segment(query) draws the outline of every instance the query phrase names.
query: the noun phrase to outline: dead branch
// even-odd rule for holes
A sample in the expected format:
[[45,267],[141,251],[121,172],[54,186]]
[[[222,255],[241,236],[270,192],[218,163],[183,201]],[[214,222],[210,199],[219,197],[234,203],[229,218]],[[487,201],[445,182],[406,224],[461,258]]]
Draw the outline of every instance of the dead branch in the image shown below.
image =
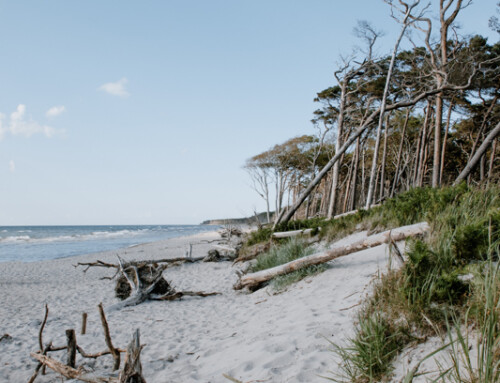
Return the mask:
[[420,235],[429,230],[429,225],[425,222],[402,227],[396,229],[387,231],[347,245],[335,247],[329,251],[315,254],[308,256],[268,269],[242,276],[234,288],[238,290],[245,287],[254,288],[267,281],[277,276],[285,274],[310,266],[327,262],[339,257],[343,256],[386,243],[392,238],[393,241],[400,241],[409,237]]
[[[96,359],[102,356],[111,354],[111,351],[109,350],[102,351],[94,354],[88,354],[79,346],[77,346],[77,350],[80,355],[84,358],[92,359]],[[126,351],[127,350],[117,348],[116,350],[121,353],[125,353]]]
[[[202,261],[205,257],[178,257],[174,258],[170,258],[154,260],[150,260],[132,261],[124,262],[124,267],[132,266],[141,267],[152,264],[153,265],[164,263],[180,263],[193,263]],[[85,266],[87,267],[82,271],[85,272],[91,267],[100,267],[120,269],[120,264],[107,263],[99,260],[95,262],[80,262],[73,266],[76,267],[81,266]]]
[[111,264],[98,260],[95,262],[82,262],[84,263],[79,262],[75,265],[74,266],[75,268],[79,266],[88,266],[83,270],[84,274],[90,267],[97,267],[114,268],[118,268],[119,266],[115,264]]
[[[39,352],[41,352],[44,350],[43,341],[43,331],[47,321],[49,311],[48,306],[49,305],[45,304],[45,311],[44,318],[41,325],[38,336],[39,346]],[[41,366],[42,368],[42,375],[45,375],[45,366]]]
[[219,295],[222,293],[215,292],[207,293],[203,292],[183,291],[178,291],[180,292],[176,292],[169,294],[168,294],[161,296],[150,296],[151,301],[152,300],[167,301],[171,301],[180,299],[184,296],[194,296],[205,297],[210,296]]
[[111,354],[112,354],[114,361],[113,370],[118,370],[120,365],[120,354],[118,350],[113,346],[108,325],[104,312],[103,307],[101,302],[98,306],[99,311],[102,325],[104,333],[106,343]]

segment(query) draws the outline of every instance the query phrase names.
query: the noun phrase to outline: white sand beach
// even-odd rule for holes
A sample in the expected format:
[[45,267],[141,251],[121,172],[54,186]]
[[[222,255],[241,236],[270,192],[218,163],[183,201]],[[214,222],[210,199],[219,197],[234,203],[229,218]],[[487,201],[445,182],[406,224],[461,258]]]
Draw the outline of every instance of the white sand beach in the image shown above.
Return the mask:
[[[367,294],[371,281],[386,268],[389,255],[385,245],[334,260],[327,271],[299,282],[280,294],[275,294],[267,287],[250,294],[233,290],[237,267],[230,262],[185,264],[167,269],[163,275],[178,290],[191,290],[222,293],[220,295],[203,298],[189,297],[170,302],[150,301],[107,314],[114,347],[126,348],[136,327],[140,329],[142,342],[145,346],[141,355],[144,376],[148,382],[228,382],[223,373],[245,382],[325,382],[320,376],[331,376],[338,362],[328,341],[340,343],[352,333],[356,310],[362,298]],[[106,307],[117,302],[114,293],[114,281],[100,279],[113,274],[111,269],[91,268],[85,274],[82,267],[74,268],[75,263],[97,260],[115,262],[117,253],[126,260],[163,258],[183,256],[188,243],[193,243],[193,257],[205,255],[214,245],[206,242],[220,237],[216,231],[188,237],[177,238],[110,252],[34,263],[0,263],[0,286],[2,293],[0,308],[0,334],[8,333],[13,339],[0,342],[0,382],[22,382],[28,380],[37,364],[28,354],[38,350],[38,333],[44,313],[44,305],[48,304],[50,311],[44,334],[44,342],[52,341],[54,345],[65,345],[65,329],[76,329],[78,344],[88,353],[106,350],[97,308],[100,301]],[[112,356],[101,357],[96,361],[78,357],[76,363],[98,371],[111,370]],[[60,382],[60,377],[50,369],[47,374],[37,378],[37,382]],[[86,335],[80,335],[81,316],[84,311],[89,315]],[[367,233],[357,233],[341,241],[363,238]],[[53,352],[51,356],[64,360],[64,352]]]

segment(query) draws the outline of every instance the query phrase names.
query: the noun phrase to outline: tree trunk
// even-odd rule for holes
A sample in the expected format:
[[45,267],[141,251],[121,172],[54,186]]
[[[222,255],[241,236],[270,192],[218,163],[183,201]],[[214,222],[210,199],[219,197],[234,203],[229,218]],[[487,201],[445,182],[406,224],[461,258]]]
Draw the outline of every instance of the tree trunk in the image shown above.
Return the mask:
[[402,227],[371,236],[365,239],[343,246],[337,246],[326,252],[319,253],[304,257],[275,267],[250,274],[244,275],[234,287],[236,289],[241,289],[246,287],[253,288],[277,276],[290,273],[308,266],[317,265],[333,260],[333,259],[386,243],[391,240],[397,242],[413,236],[421,235],[429,230],[429,225],[425,222]]
[[389,114],[387,114],[386,117],[384,136],[384,140],[383,151],[381,167],[380,187],[380,191],[379,200],[383,199],[385,195],[385,169],[387,153],[387,145],[389,121]]
[[356,141],[356,148],[354,154],[355,158],[352,183],[352,191],[350,204],[348,210],[354,210],[356,206],[357,190],[357,177],[359,161],[360,153],[360,138],[358,137]]
[[488,135],[483,142],[473,157],[469,161],[463,170],[456,179],[452,185],[456,185],[466,178],[472,171],[478,163],[486,151],[488,147],[493,141],[500,133],[500,124],[499,122],[491,132]]
[[390,195],[391,199],[394,195],[396,187],[399,181],[399,170],[401,162],[402,153],[404,141],[406,130],[408,124],[410,113],[410,109],[408,108],[406,112],[405,120],[401,134],[401,138],[398,150],[397,159],[393,183],[390,193]]
[[495,159],[496,152],[497,140],[496,139],[493,141],[492,148],[489,163],[489,168],[488,175],[487,186],[489,186],[489,184],[493,176],[493,172]]
[[[339,109],[339,113],[337,123],[337,137],[335,145],[335,153],[337,154],[341,147],[343,132],[343,126],[345,109],[346,99],[346,93],[347,85],[350,80],[350,76],[346,76],[343,80],[341,84],[341,92]],[[337,161],[333,166],[333,172],[331,190],[329,207],[328,208],[327,219],[331,219],[334,215],[335,207],[337,196],[337,191],[339,175],[340,165],[341,161]]]
[[439,182],[440,176],[439,172],[441,167],[440,164],[441,139],[442,121],[442,116],[443,94],[439,93],[436,98],[435,124],[434,137],[434,147],[433,164],[432,183],[432,187],[437,187],[441,184]]
[[416,186],[421,187],[423,182],[424,169],[426,160],[427,135],[427,128],[429,124],[432,109],[429,101],[428,103],[425,116],[424,124],[422,130],[422,139],[420,144],[420,148],[419,161],[417,171]]
[[443,175],[444,171],[445,161],[446,148],[448,136],[449,128],[451,124],[451,115],[453,107],[453,97],[450,103],[447,116],[447,120],[445,129],[445,133],[442,144],[441,157],[440,163],[439,182],[440,186],[442,183]]
[[397,53],[401,41],[407,28],[414,20],[410,18],[412,9],[418,4],[418,1],[407,7],[400,33],[394,46],[389,66],[382,98],[379,117],[374,153],[370,177],[366,206],[367,210],[370,206],[374,193],[375,182],[376,182],[375,176],[378,159],[378,151],[380,143],[380,136],[384,117],[386,110],[387,96],[389,92],[389,87],[391,80],[392,74]]

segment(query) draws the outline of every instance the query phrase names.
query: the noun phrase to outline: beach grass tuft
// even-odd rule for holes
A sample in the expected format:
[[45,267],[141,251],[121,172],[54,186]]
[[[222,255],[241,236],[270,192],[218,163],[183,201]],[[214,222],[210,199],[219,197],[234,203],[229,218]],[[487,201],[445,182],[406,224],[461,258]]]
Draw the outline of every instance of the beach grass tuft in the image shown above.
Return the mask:
[[[284,264],[297,259],[313,254],[313,248],[307,246],[303,240],[294,237],[287,240],[280,245],[277,245],[273,247],[267,252],[258,256],[255,264],[251,267],[251,271],[254,272],[267,269]],[[288,286],[310,275],[316,274],[327,269],[327,265],[320,265],[318,266],[312,266],[281,276],[274,278],[271,282],[272,286],[276,291],[280,291],[284,289]]]

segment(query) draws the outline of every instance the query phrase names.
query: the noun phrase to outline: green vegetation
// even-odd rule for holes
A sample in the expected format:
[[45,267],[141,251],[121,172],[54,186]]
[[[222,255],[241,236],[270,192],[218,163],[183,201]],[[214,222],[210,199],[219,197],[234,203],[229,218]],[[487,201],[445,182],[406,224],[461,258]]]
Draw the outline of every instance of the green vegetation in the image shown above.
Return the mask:
[[263,242],[269,241],[271,238],[272,232],[273,232],[271,228],[259,228],[258,230],[254,231],[251,232],[245,242],[245,246],[247,247]]
[[[254,272],[270,268],[304,257],[313,253],[313,249],[311,247],[307,247],[305,243],[299,239],[295,238],[291,238],[281,245],[275,246],[270,249],[269,252],[259,255],[255,264],[251,267],[251,271]],[[274,290],[279,291],[283,290],[285,287],[302,279],[308,276],[322,271],[326,269],[326,265],[321,265],[317,266],[312,266],[281,276],[274,278],[271,283]]]
[[390,361],[396,355],[398,351],[407,341],[409,337],[404,328],[400,327],[396,327],[386,319],[379,313],[375,313],[370,315],[360,317],[355,337],[348,340],[348,346],[342,347],[333,344],[334,350],[340,357],[343,363],[342,374],[334,378],[327,378],[330,380],[340,382],[379,382],[383,376],[387,375],[391,369]]
[[[350,340],[346,348],[335,348],[344,361],[344,372],[356,382],[373,382],[380,381],[369,359],[359,356],[371,353],[373,348],[380,348],[381,341],[375,336],[365,337],[367,329],[366,321],[376,318],[378,322],[396,330],[389,333],[397,337],[397,349],[401,349],[410,340],[450,329],[449,318],[454,318],[453,323],[457,338],[452,340],[452,353],[455,367],[442,376],[443,381],[463,381],[486,382],[498,381],[500,361],[500,278],[498,262],[500,254],[500,189],[494,186],[484,190],[459,186],[440,189],[416,189],[401,195],[387,202],[380,210],[369,217],[372,225],[404,225],[427,219],[431,226],[431,234],[424,240],[412,240],[407,251],[407,262],[400,270],[387,272],[376,284],[372,295],[360,314],[360,321],[356,329],[356,336]],[[471,325],[475,326],[479,352],[475,368],[469,352],[469,336],[461,331]],[[386,375],[390,370],[390,358],[378,358],[386,366],[375,370]],[[469,377],[467,381],[459,374],[463,374],[462,362]],[[392,358],[398,352],[390,350],[387,354]],[[392,344],[390,336],[386,341]]]

